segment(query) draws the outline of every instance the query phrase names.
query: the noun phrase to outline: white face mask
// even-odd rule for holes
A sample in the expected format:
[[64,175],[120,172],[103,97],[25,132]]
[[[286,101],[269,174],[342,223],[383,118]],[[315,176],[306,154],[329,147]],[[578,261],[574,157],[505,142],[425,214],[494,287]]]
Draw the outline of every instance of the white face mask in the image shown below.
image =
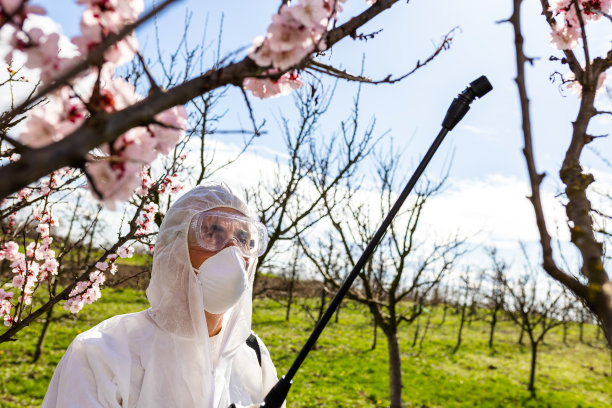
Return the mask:
[[203,292],[204,309],[210,313],[215,314],[220,314],[224,313],[237,303],[241,296],[248,286],[248,278],[245,261],[237,247],[231,246],[225,248],[203,262],[197,270],[197,278],[202,286]]

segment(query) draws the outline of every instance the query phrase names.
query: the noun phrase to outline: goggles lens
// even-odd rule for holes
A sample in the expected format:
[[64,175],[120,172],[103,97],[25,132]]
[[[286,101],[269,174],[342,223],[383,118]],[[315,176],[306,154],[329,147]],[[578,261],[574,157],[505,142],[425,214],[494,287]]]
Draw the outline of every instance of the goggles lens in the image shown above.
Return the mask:
[[263,254],[267,246],[268,239],[267,232],[264,225],[245,216],[218,211],[210,210],[196,215],[193,219],[190,227],[188,239],[190,247],[198,247],[207,250],[216,252],[222,250],[231,240],[245,257],[257,257]]

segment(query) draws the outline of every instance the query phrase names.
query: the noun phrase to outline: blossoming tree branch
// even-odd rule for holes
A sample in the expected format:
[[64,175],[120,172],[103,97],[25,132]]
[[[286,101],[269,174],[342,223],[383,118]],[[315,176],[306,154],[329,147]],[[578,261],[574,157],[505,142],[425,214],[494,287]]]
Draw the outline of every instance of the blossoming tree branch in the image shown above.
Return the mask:
[[[84,169],[93,191],[105,201],[124,200],[138,182],[138,175],[143,166],[156,158],[158,154],[167,154],[186,128],[186,113],[182,105],[195,97],[220,87],[231,85],[242,87],[259,97],[270,97],[285,93],[300,86],[299,71],[308,68],[317,52],[330,48],[347,36],[354,35],[358,29],[398,0],[369,1],[372,5],[363,12],[339,26],[335,25],[344,0],[303,0],[292,5],[284,4],[273,18],[265,37],[255,39],[253,48],[245,59],[209,71],[170,89],[161,89],[153,83],[149,95],[140,99],[131,84],[113,75],[115,67],[133,58],[138,49],[134,34],[127,35],[113,43],[104,42],[110,36],[118,34],[125,25],[135,24],[144,7],[142,0],[123,1],[103,0],[77,0],[87,6],[81,21],[82,35],[72,40],[78,47],[81,55],[71,58],[58,57],[58,38],[54,35],[45,35],[35,29],[26,32],[23,24],[30,14],[43,12],[40,8],[29,5],[28,1],[2,0],[1,24],[14,26],[12,48],[27,55],[26,67],[43,67],[42,85],[53,84],[56,89],[47,95],[49,103],[35,107],[30,113],[24,130],[17,140],[4,134],[3,140],[13,145],[15,154],[10,163],[0,168],[0,198],[4,198],[53,171],[67,166]],[[102,59],[79,65],[89,67],[60,85],[54,82],[61,72],[88,58],[94,50],[100,52],[100,46],[105,46]],[[85,90],[75,91],[77,84],[89,83]],[[34,97],[28,103],[35,104],[38,98]]]

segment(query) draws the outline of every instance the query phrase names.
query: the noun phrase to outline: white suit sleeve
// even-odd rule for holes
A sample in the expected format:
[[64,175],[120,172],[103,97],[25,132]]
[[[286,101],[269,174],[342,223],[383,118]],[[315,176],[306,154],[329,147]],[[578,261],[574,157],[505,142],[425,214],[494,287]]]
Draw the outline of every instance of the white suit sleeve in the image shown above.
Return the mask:
[[[277,372],[275,367],[272,361],[270,354],[268,350],[261,340],[258,338],[261,354],[262,382],[264,394],[264,397],[276,383],[278,380]],[[286,400],[282,406],[284,408],[286,405]]]
[[92,350],[88,350],[87,340],[78,336],[72,343],[60,361],[54,373],[43,401],[42,408],[80,408],[84,407],[93,408],[112,408],[121,407],[121,400],[118,394],[118,388],[114,385],[113,377],[105,367],[104,356]]

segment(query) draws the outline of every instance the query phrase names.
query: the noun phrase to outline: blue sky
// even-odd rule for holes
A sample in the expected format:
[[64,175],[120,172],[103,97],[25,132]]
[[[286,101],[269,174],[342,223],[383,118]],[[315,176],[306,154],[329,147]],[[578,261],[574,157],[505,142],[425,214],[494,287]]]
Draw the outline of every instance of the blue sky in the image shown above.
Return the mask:
[[[366,43],[347,39],[335,46],[329,57],[321,60],[359,74],[362,58],[365,54],[365,74],[372,78],[382,78],[389,74],[400,75],[413,67],[417,60],[427,58],[445,33],[457,27],[451,48],[430,64],[399,84],[391,85],[365,85],[362,91],[361,109],[364,120],[376,116],[378,130],[390,130],[396,145],[409,147],[407,159],[414,160],[422,154],[438,131],[440,122],[451,100],[470,82],[481,74],[487,75],[495,89],[481,101],[475,102],[471,111],[445,143],[433,165],[440,165],[453,149],[455,156],[452,177],[481,179],[490,173],[525,178],[516,87],[514,83],[515,67],[511,25],[496,23],[511,16],[511,1],[471,0],[444,0],[434,2],[415,0],[408,3],[400,2],[368,24],[362,32],[382,31],[377,38]],[[523,7],[524,31],[527,55],[539,58],[528,73],[539,167],[552,172],[558,167],[570,135],[570,119],[576,114],[578,100],[568,92],[561,92],[556,84],[549,83],[549,75],[562,67],[547,60],[550,55],[561,55],[548,42],[548,29],[539,10],[539,1],[528,0]],[[182,0],[159,18],[162,48],[171,51],[179,41],[187,9],[192,13],[189,41],[193,46],[202,39],[205,23],[208,19],[207,40],[211,64],[220,21],[223,14],[222,56],[249,45],[254,37],[264,33],[272,15],[278,6],[278,1],[245,2],[241,1],[207,2]],[[48,9],[49,16],[60,23],[69,37],[77,34],[80,9],[73,0],[40,1]],[[344,82],[339,85],[334,104],[335,115],[328,115],[327,120],[334,125],[349,113],[357,84]],[[292,98],[288,96],[272,100],[254,101],[255,112],[261,117],[286,112]],[[227,116],[228,124],[237,120],[249,125],[241,95],[233,89],[225,103],[231,111]],[[140,42],[153,55],[154,37],[152,23],[138,31]],[[362,11],[367,6],[363,0],[348,0],[340,17],[345,19]],[[279,136],[273,125],[268,127],[269,134],[260,142],[269,147],[278,146]],[[602,163],[587,152],[586,159],[594,168],[602,168]],[[612,145],[609,140],[597,142],[599,151],[609,151]],[[147,8],[153,3],[147,0]]]
[[[376,117],[378,132],[390,131],[382,145],[393,139],[394,146],[405,150],[406,180],[439,130],[441,121],[451,101],[470,82],[482,74],[487,75],[495,89],[482,100],[474,102],[470,111],[462,122],[447,138],[428,170],[431,175],[438,175],[450,156],[453,156],[448,193],[432,206],[430,224],[449,231],[460,230],[470,234],[484,231],[480,242],[498,242],[512,253],[519,239],[529,242],[536,240],[532,211],[527,200],[527,177],[522,153],[518,93],[514,82],[515,72],[513,33],[510,24],[497,22],[511,16],[511,0],[414,0],[407,3],[399,2],[359,31],[366,33],[383,30],[375,39],[363,42],[344,39],[320,60],[358,75],[365,54],[365,75],[377,80],[391,74],[398,76],[412,69],[417,60],[425,60],[447,32],[455,29],[452,46],[433,62],[399,84],[391,85],[363,85],[360,109],[364,123]],[[557,69],[565,74],[566,68],[548,60],[551,55],[562,56],[548,41],[548,30],[537,0],[526,0],[523,9],[523,30],[526,53],[537,60],[527,73],[538,168],[550,174],[544,185],[551,223],[564,227],[562,209],[554,196],[560,189],[557,173],[571,134],[571,120],[576,116],[579,100],[548,79]],[[186,11],[193,13],[187,42],[192,46],[201,41],[207,20],[206,42],[208,63],[213,63],[220,23],[223,15],[221,57],[250,44],[255,36],[264,34],[279,3],[270,0],[251,2],[234,0],[211,2],[184,0],[159,17],[160,41],[166,56],[177,44],[183,32]],[[259,151],[283,151],[281,133],[275,122],[281,115],[293,116],[291,96],[268,100],[252,100],[256,118],[268,118],[267,134],[258,140]],[[323,118],[321,137],[338,128],[338,122],[349,115],[357,88],[355,83],[339,82],[330,112]],[[50,17],[59,23],[67,36],[71,37],[79,33],[80,7],[72,0],[37,1],[47,9]],[[238,122],[248,128],[249,121],[241,93],[231,88],[219,109],[229,111],[219,128],[235,128]],[[612,181],[612,169],[588,149],[584,155],[585,162],[609,192]],[[612,38],[608,22],[590,29],[593,54],[602,55]],[[148,23],[136,33],[146,55],[155,56],[153,23]],[[365,0],[347,0],[340,20],[357,14],[367,7]],[[608,132],[612,123],[608,118],[599,118],[590,129],[594,135]],[[612,140],[596,141],[593,147],[603,153],[612,151]],[[226,173],[226,177],[238,179],[247,169],[236,167],[234,172]],[[230,145],[239,143],[237,136],[224,136],[219,141]],[[332,81],[323,79],[322,84],[331,89]],[[248,163],[262,163],[256,159],[244,158]],[[609,111],[610,99],[601,101]],[[153,2],[146,0],[147,10]]]

